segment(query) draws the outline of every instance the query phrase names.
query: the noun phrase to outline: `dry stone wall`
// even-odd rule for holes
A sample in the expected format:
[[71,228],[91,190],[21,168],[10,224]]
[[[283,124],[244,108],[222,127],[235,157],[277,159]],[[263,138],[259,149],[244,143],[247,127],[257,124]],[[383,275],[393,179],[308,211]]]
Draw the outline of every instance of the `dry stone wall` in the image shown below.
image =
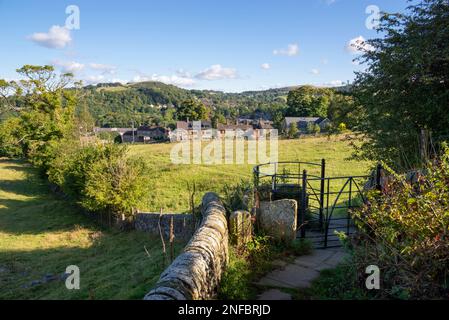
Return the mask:
[[136,230],[147,232],[156,235],[160,235],[159,226],[160,225],[163,235],[164,233],[165,238],[169,238],[170,226],[171,221],[173,218],[174,234],[175,238],[187,241],[190,239],[194,231],[194,226],[195,222],[192,214],[170,214],[150,213],[137,213],[134,220],[134,226]]
[[228,262],[228,226],[225,209],[217,194],[209,193],[204,196],[202,203],[202,220],[201,224],[184,250],[166,270],[162,274],[154,289],[149,292],[144,298],[146,300],[200,300],[215,298],[216,293],[222,274],[226,267]]

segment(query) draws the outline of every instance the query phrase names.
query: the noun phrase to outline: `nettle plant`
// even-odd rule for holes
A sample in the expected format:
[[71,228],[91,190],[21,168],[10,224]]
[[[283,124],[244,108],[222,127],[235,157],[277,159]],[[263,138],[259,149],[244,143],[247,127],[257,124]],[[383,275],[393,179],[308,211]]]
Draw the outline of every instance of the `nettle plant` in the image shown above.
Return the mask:
[[449,148],[444,145],[444,152],[439,159],[428,163],[425,169],[416,174],[416,179],[408,179],[389,170],[391,175],[383,189],[382,194],[374,191],[369,197],[368,204],[354,214],[362,231],[353,241],[355,252],[354,257],[362,276],[366,266],[373,264],[381,267],[382,282],[380,294],[385,297],[408,298],[434,298],[447,297],[449,292]]

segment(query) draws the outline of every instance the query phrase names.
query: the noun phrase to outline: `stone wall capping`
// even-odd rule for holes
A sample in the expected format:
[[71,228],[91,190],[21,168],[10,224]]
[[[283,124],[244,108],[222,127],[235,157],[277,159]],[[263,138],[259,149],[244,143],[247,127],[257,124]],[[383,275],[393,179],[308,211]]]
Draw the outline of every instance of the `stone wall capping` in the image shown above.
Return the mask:
[[144,298],[144,300],[203,300],[215,298],[222,274],[228,263],[229,256],[228,249],[228,227],[226,213],[225,209],[219,197],[214,193],[208,193],[203,197],[202,204],[202,220],[200,225],[187,245],[184,250],[161,275],[159,280],[156,285]]

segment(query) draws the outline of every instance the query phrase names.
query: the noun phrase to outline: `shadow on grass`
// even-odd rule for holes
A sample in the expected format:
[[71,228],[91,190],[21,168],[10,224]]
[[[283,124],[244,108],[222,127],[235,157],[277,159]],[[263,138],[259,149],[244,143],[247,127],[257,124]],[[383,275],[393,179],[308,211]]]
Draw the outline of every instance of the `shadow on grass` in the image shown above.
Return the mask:
[[[159,237],[135,231],[123,232],[104,228],[79,212],[77,208],[51,194],[45,181],[39,177],[36,171],[20,161],[0,159],[0,226],[0,299],[142,299],[144,295],[155,284],[164,268],[161,244]],[[67,290],[61,276],[69,265],[76,265],[80,268],[81,278],[81,290]],[[176,255],[182,250],[184,243],[177,243],[175,250]]]
[[[164,268],[161,246],[157,238],[138,232],[119,233],[106,231],[100,232],[98,237],[89,247],[60,247],[48,249],[37,249],[33,250],[0,252],[0,299],[141,299],[155,284]],[[65,281],[62,276],[69,265],[77,265],[80,269],[81,290],[68,290],[65,286]],[[177,242],[176,253],[181,251],[183,244]],[[56,278],[45,282],[46,277]]]

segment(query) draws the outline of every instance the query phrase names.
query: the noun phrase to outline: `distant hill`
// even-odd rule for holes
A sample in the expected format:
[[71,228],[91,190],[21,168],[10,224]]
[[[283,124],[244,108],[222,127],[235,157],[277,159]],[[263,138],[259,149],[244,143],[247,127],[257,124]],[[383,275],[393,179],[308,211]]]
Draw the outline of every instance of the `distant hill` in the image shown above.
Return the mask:
[[[123,84],[119,83],[103,83],[84,87],[84,92],[80,107],[86,106],[94,117],[98,125],[105,126],[129,126],[132,117],[137,123],[154,122],[167,124],[171,119],[167,111],[177,106],[188,98],[195,98],[199,99],[212,110],[218,111],[226,116],[247,115],[256,111],[263,112],[270,106],[274,105],[278,108],[285,107],[289,91],[300,86],[295,86],[237,93],[231,93],[209,90],[189,90],[159,82],[149,81],[145,82]],[[335,88],[338,92],[350,92],[350,86]]]

